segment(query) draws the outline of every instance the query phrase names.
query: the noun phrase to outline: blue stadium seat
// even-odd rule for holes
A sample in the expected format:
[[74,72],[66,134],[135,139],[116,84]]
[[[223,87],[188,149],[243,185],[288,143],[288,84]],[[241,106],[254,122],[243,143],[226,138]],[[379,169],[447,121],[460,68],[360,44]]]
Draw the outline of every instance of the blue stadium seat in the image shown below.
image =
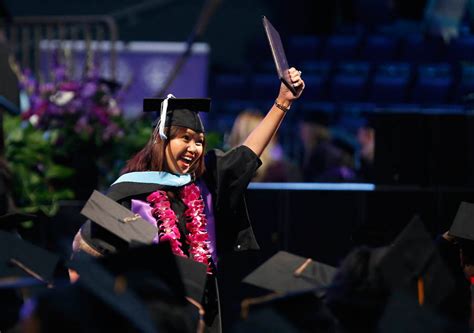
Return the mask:
[[316,60],[320,48],[321,42],[320,38],[316,36],[290,36],[286,44],[284,47],[287,54],[288,61],[290,66],[296,66],[300,67],[302,62],[308,61],[312,61]]
[[368,100],[377,103],[404,103],[407,99],[408,88],[411,78],[411,66],[407,63],[388,63],[386,64],[382,64],[377,66],[375,73],[370,84]]
[[304,74],[311,74],[328,77],[329,76],[332,69],[332,65],[331,62],[327,61],[305,61],[300,64],[299,69],[302,70]]
[[357,102],[364,101],[366,97],[368,77],[369,77],[370,65],[364,62],[353,62],[349,63],[342,63],[337,66],[335,75],[330,79],[329,90],[329,96],[331,100],[338,102]]
[[400,53],[399,59],[406,62],[421,63],[438,62],[443,60],[444,54],[444,45],[441,39],[426,39],[423,35],[419,34],[412,34],[407,36],[401,40]]
[[304,99],[311,101],[323,100],[327,100],[328,96],[328,86],[327,88],[328,77],[325,75],[316,75],[310,74],[302,76],[305,82]]
[[251,93],[249,90],[248,78],[244,75],[238,74],[217,74],[214,78],[211,91],[212,90],[211,94],[213,98],[220,99],[231,99],[248,98]]
[[416,103],[433,104],[445,104],[450,102],[452,91],[453,82],[451,65],[447,64],[431,64],[429,65],[420,65],[418,69],[418,77],[413,88],[411,96],[411,100]]
[[457,103],[465,103],[467,99],[473,100],[469,95],[474,93],[474,65],[465,63],[461,67],[461,76],[457,85],[456,90],[454,96],[454,101]]
[[360,56],[362,60],[380,63],[381,62],[386,62],[394,60],[397,54],[397,48],[398,44],[397,40],[393,37],[382,35],[370,35],[366,37],[366,38],[361,50]]
[[453,62],[465,61],[469,61],[474,62],[474,35],[467,35],[465,36],[461,36],[456,39],[451,41],[447,48],[447,60]]
[[321,58],[326,60],[335,61],[344,61],[357,59],[358,54],[360,37],[352,35],[334,35],[327,38],[322,49]]
[[303,78],[306,84],[305,93],[305,99],[307,98],[311,100],[326,100],[328,97],[328,80],[330,76],[331,72],[331,63],[326,61],[308,61],[303,63],[302,63],[300,68],[303,72]]
[[254,73],[251,79],[249,95],[251,94],[253,99],[261,101],[264,100],[274,100],[277,96],[279,91],[280,83],[277,77],[276,73],[269,74],[265,73]]

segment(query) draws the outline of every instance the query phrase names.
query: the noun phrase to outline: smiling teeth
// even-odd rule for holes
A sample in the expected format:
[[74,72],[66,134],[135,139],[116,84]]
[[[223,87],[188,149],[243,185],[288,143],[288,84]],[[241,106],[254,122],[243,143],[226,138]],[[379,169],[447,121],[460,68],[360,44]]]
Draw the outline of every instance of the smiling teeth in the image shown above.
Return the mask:
[[183,159],[189,162],[193,161],[192,160],[191,158],[187,157],[183,157]]

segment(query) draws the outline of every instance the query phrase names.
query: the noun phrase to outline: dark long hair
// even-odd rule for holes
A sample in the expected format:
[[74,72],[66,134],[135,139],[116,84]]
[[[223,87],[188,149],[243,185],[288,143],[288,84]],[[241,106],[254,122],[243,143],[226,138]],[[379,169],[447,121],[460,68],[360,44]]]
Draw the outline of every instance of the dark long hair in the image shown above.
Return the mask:
[[[165,171],[166,163],[165,150],[170,140],[178,136],[181,132],[186,130],[186,128],[177,126],[165,127],[165,132],[168,138],[166,141],[162,140],[157,131],[154,131],[146,145],[127,162],[126,166],[122,169],[121,174],[139,171]],[[204,155],[206,145],[206,141],[204,137],[203,146],[203,153],[199,158],[190,171],[190,173],[193,173],[195,178],[199,177],[205,172]]]

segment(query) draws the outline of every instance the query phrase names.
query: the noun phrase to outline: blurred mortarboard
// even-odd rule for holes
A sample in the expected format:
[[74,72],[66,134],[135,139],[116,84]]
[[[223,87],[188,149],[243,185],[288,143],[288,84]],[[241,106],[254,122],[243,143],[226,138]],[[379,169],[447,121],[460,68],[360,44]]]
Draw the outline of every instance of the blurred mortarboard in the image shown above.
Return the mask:
[[387,251],[380,261],[380,267],[383,276],[392,290],[403,290],[413,297],[417,297],[419,304],[429,304],[434,306],[438,305],[453,291],[454,285],[454,280],[449,270],[445,265],[430,236],[419,217],[415,216],[407,226],[402,231],[395,240],[393,244]]
[[164,242],[156,245],[144,246],[137,247],[109,256],[100,259],[100,262],[111,272],[116,275],[121,274],[132,277],[130,283],[137,288],[137,292],[146,297],[151,298],[155,297],[152,290],[156,290],[158,296],[169,289],[176,299],[184,302],[185,296],[191,297],[199,303],[201,302],[203,296],[207,275],[207,266],[187,258],[178,257],[173,254],[168,242]]
[[454,323],[437,313],[432,309],[418,305],[417,299],[402,292],[396,292],[391,295],[386,306],[383,314],[378,324],[378,333],[397,333],[401,332],[408,333],[455,333],[470,332],[467,326],[465,327],[458,323]]
[[61,260],[59,256],[44,249],[19,238],[16,234],[0,231],[0,278],[12,281],[19,278],[18,283],[20,285],[24,283],[23,278],[33,278],[45,284],[52,284],[54,277]]
[[[153,126],[157,126],[159,120],[164,118],[165,119],[163,127],[177,126],[191,129],[196,132],[203,133],[204,131],[204,127],[200,118],[197,112],[210,112],[211,100],[208,98],[169,98],[165,99],[161,98],[146,98],[143,103],[143,108],[144,112],[158,112],[160,115],[153,124]],[[167,101],[167,105],[165,117],[160,113],[162,109],[162,105],[165,105],[164,101]]]
[[336,272],[334,267],[302,257],[284,251],[280,251],[273,256],[252,272],[248,276],[244,278],[243,282],[278,293],[284,293],[309,290],[326,287],[330,284]]
[[122,87],[122,84],[116,80],[103,78],[99,78],[99,83],[104,85],[107,86],[111,93],[113,94]]
[[36,219],[36,215],[31,214],[27,214],[17,210],[12,210],[0,216],[0,229],[7,230],[16,228],[21,224],[24,222],[28,221],[32,221]]
[[74,262],[74,268],[79,273],[80,278],[73,287],[81,288],[87,291],[108,308],[111,309],[121,317],[119,318],[124,318],[140,332],[157,332],[151,319],[147,308],[130,288],[128,288],[126,279],[120,275],[115,276],[108,271],[94,260],[78,260]]
[[307,291],[282,295],[271,295],[250,299],[245,299],[242,303],[241,316],[243,320],[236,328],[233,332],[262,332],[266,331],[281,332],[319,332],[321,333],[338,332],[338,325],[334,316],[321,299],[311,292]]
[[461,202],[456,215],[451,226],[449,230],[449,234],[455,237],[464,239],[474,241],[474,204],[465,202]]
[[80,213],[126,242],[132,244],[151,244],[157,232],[157,228],[146,221],[123,206],[95,190]]

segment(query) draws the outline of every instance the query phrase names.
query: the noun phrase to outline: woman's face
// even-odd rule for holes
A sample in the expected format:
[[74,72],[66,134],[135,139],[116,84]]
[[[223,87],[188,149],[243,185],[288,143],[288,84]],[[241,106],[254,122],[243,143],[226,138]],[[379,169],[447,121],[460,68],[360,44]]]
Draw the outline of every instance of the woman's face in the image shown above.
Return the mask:
[[199,133],[187,128],[183,128],[176,136],[169,140],[169,142],[165,149],[166,165],[166,170],[172,173],[179,174],[185,174],[190,172],[203,153],[204,133]]

